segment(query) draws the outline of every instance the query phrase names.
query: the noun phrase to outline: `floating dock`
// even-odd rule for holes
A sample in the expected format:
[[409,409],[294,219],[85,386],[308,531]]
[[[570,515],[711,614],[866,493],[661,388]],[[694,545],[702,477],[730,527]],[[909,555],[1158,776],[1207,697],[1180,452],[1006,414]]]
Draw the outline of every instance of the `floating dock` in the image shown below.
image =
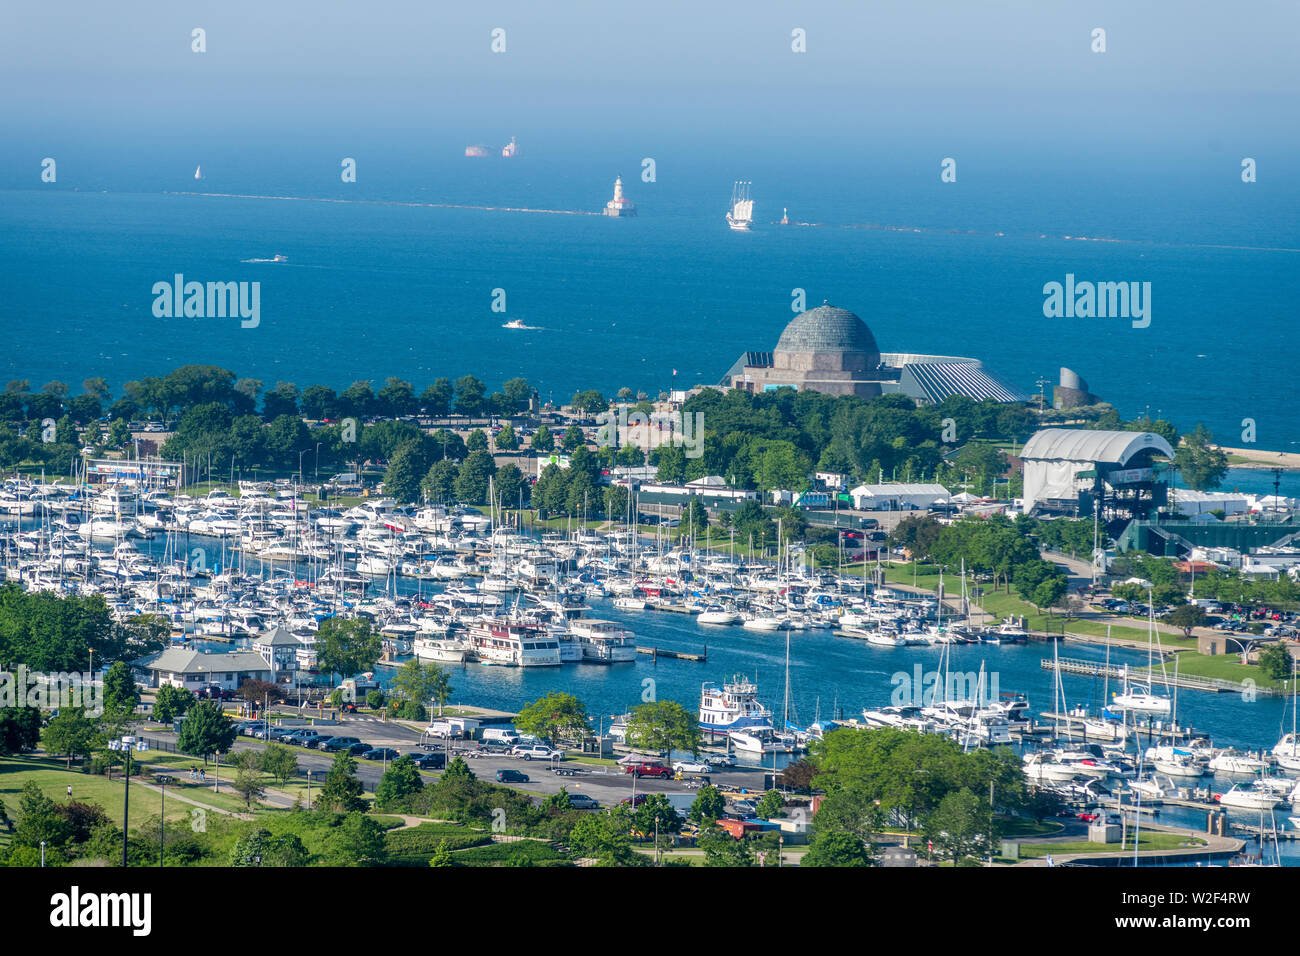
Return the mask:
[[655,659],[662,658],[678,659],[702,663],[707,661],[707,649],[699,653],[681,652],[650,647],[637,646],[637,653],[648,655]]

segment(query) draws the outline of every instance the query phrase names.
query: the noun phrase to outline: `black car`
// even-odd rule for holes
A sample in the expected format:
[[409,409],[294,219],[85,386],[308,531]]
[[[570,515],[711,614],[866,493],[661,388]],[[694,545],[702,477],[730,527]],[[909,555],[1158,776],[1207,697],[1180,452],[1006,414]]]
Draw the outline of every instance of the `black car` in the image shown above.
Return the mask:
[[352,747],[360,743],[357,737],[337,736],[329,739],[318,745],[319,749],[329,752],[338,752],[346,750],[350,753]]
[[530,782],[527,775],[512,769],[501,769],[496,772],[496,780],[499,782]]
[[412,756],[418,769],[425,770],[441,770],[445,768],[446,762],[445,754],[441,753],[425,753]]
[[401,755],[399,751],[391,748],[380,747],[366,750],[359,755],[364,759],[377,761],[380,760],[392,761],[398,759]]

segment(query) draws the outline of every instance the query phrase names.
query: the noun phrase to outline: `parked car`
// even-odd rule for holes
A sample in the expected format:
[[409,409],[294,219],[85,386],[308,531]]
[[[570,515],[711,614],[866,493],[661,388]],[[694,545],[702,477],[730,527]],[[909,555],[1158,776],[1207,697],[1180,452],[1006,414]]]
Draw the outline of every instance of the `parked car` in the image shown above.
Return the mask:
[[704,762],[711,767],[730,767],[735,765],[735,759],[733,755],[725,754],[712,754],[707,756]]
[[709,764],[705,762],[687,761],[677,761],[672,766],[674,773],[691,774],[706,774],[710,772],[711,768]]
[[401,755],[399,751],[391,748],[380,747],[370,749],[363,752],[360,755],[363,759],[377,761],[381,760],[392,761],[398,759]]
[[329,752],[337,752],[348,750],[353,746],[361,742],[358,738],[346,736],[338,736],[330,738],[319,745],[319,749]]
[[734,815],[744,818],[752,818],[757,812],[757,805],[750,801],[735,801],[729,805],[728,811]]
[[243,736],[257,737],[265,734],[267,725],[264,721],[257,721],[246,724],[240,731]]
[[585,794],[568,794],[569,801],[573,809],[584,810],[597,810],[601,808],[599,802],[590,796]]
[[632,774],[638,778],[647,776],[667,779],[673,777],[673,771],[668,767],[662,764],[647,762],[635,762],[625,765],[625,773]]
[[534,759],[547,760],[564,760],[564,752],[538,743],[530,745],[518,745],[511,749],[511,754],[516,757],[522,757],[526,762]]
[[360,756],[373,749],[371,744],[359,741],[344,748],[349,755],[356,756]]
[[521,772],[511,769],[501,769],[496,772],[496,780],[499,782],[529,782],[528,776]]
[[308,748],[312,748],[330,737],[312,729],[300,729],[293,732],[289,737],[287,742],[291,744]]
[[621,799],[620,804],[629,805],[634,808],[639,807],[647,801],[648,797],[645,793],[639,793],[632,797],[628,797]]
[[496,754],[501,755],[512,753],[512,746],[501,743],[484,743],[479,748],[478,752],[485,754]]
[[422,770],[440,770],[445,768],[446,763],[445,754],[440,752],[436,753],[424,753],[412,756],[417,767]]

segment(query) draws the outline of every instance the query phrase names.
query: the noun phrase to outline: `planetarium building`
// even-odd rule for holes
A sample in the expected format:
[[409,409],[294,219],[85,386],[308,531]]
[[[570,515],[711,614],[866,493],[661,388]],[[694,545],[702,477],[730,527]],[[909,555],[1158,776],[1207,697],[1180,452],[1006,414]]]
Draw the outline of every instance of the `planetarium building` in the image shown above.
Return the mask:
[[974,400],[1023,401],[1028,397],[1001,382],[985,371],[981,362],[973,358],[905,353],[882,353],[865,321],[850,311],[827,304],[798,314],[784,330],[772,352],[746,352],[738,358],[719,385],[758,392],[788,387],[834,395],[855,395],[868,398],[890,393],[903,393],[921,403],[939,403],[952,394],[966,395]]

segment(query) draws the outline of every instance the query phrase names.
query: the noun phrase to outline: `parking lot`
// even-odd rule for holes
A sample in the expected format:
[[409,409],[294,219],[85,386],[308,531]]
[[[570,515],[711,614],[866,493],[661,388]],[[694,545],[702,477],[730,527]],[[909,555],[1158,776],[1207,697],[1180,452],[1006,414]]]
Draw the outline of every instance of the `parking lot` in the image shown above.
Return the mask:
[[[685,780],[636,777],[619,766],[586,764],[572,758],[561,761],[530,760],[485,750],[475,741],[432,739],[402,724],[364,716],[352,716],[317,728],[324,735],[354,737],[373,747],[387,747],[402,754],[444,752],[449,760],[461,755],[478,779],[495,783],[498,769],[515,770],[527,776],[528,781],[502,784],[543,797],[565,788],[566,792],[587,794],[605,808],[636,794],[694,794],[704,779],[697,775]],[[713,785],[747,795],[763,792],[764,771],[757,768],[730,767],[711,772],[706,779]],[[334,753],[294,746],[300,769],[311,771],[313,779],[323,781],[334,760]],[[357,775],[367,791],[374,792],[388,763],[356,757]],[[232,750],[261,749],[266,741],[242,735],[235,740]],[[273,726],[273,731],[302,725],[286,719],[282,726]],[[425,781],[435,781],[441,772],[423,771]],[[166,738],[175,739],[175,734],[162,734]]]

